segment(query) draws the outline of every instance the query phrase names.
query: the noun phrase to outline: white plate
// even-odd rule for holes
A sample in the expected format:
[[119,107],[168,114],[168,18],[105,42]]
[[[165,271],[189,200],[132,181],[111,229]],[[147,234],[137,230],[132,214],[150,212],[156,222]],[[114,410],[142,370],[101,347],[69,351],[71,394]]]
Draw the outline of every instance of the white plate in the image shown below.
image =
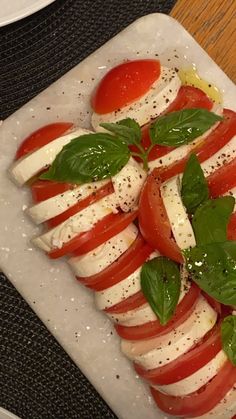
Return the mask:
[[18,145],[25,136],[38,127],[56,120],[72,120],[84,127],[88,127],[90,115],[89,100],[90,94],[97,82],[108,69],[124,59],[142,57],[152,57],[158,53],[165,65],[181,66],[195,63],[203,77],[220,87],[224,94],[225,105],[236,110],[236,87],[185,30],[182,26],[170,17],[160,14],[152,14],[138,20],[94,53],[5,121],[0,132],[0,265],[8,277],[55,337],[119,417],[124,419],[163,418],[164,414],[158,413],[150,397],[148,388],[134,373],[131,365],[120,353],[119,340],[115,334],[110,334],[112,327],[108,319],[94,308],[91,293],[76,282],[69,269],[63,261],[49,261],[43,253],[30,246],[29,240],[38,230],[24,215],[22,209],[30,203],[29,190],[19,189],[8,179],[7,170],[11,163]]
[[21,19],[30,15],[38,11],[56,0],[0,0],[0,27],[11,23]]
[[20,419],[20,418],[16,416],[12,413],[0,407],[0,419]]

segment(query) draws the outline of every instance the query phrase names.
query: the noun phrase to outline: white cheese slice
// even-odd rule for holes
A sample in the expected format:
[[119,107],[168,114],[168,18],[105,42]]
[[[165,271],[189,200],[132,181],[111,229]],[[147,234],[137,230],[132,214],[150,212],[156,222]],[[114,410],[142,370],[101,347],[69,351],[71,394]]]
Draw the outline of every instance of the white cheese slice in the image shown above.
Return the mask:
[[201,166],[203,170],[205,176],[209,176],[210,175],[218,169],[228,163],[232,161],[236,156],[236,134],[229,142],[216,153],[201,164]]
[[[142,266],[140,267],[131,274],[126,278],[114,285],[102,291],[95,292],[95,303],[98,309],[103,310],[109,307],[111,307],[130,297],[135,294],[141,290],[140,275]],[[147,259],[152,259],[160,254],[154,251]]]
[[[184,158],[190,154],[193,149],[194,152],[194,148],[199,144],[218,126],[220,122],[216,122],[213,126],[202,135],[198,137],[193,141],[189,144],[183,145],[174,149],[170,152],[163,156],[152,161],[151,160],[148,164],[151,171],[155,168],[168,166]],[[215,104],[212,109],[212,112],[216,113],[218,115],[222,115],[222,107],[218,105]]]
[[72,216],[62,223],[38,237],[37,237],[32,240],[34,244],[43,250],[47,252],[55,248],[61,248],[63,244],[71,240],[79,234],[90,230],[97,222],[101,220],[107,215],[112,213],[116,207],[115,204],[115,195],[114,193],[92,204],[86,208]]
[[23,157],[15,162],[12,166],[9,171],[11,176],[15,181],[18,185],[22,186],[26,182],[41,171],[46,168],[52,163],[56,156],[62,149],[68,143],[75,138],[92,132],[81,128],[76,129],[76,130],[58,138],[35,151]]
[[141,127],[150,121],[150,120],[155,118],[167,109],[170,104],[174,101],[181,86],[181,82],[176,71],[173,68],[161,67],[160,77],[153,84],[147,93],[138,100],[116,111],[104,114],[98,114],[94,112],[92,115],[92,125],[95,131],[100,131],[103,129],[98,125],[103,122],[110,122],[114,123],[126,118],[130,118],[135,119]]
[[205,335],[214,325],[217,319],[217,314],[202,296],[200,296],[193,312],[186,321],[174,330],[162,336],[150,339],[138,341],[134,341],[122,340],[121,347],[122,352],[130,359],[141,365],[144,369],[153,369],[167,364],[185,353]]
[[198,370],[193,374],[175,383],[167,385],[159,386],[152,386],[155,388],[164,393],[175,396],[184,396],[192,393],[196,391],[209,382],[218,372],[223,366],[227,359],[226,353],[222,350],[217,353],[215,357],[204,366]]
[[196,419],[229,419],[233,417],[236,413],[236,383],[232,388],[226,395],[212,410],[205,414],[195,418]]
[[27,210],[27,214],[31,217],[36,224],[39,224],[57,216],[58,215],[64,212],[87,197],[95,192],[100,188],[109,182],[109,180],[105,180],[103,181],[94,182],[81,185],[71,190],[69,190],[38,203]]
[[194,247],[196,244],[194,233],[185,208],[182,202],[180,188],[181,190],[180,178],[181,177],[177,176],[164,183],[161,187],[161,194],[166,211],[170,222],[172,231],[176,242],[182,251],[190,247]]
[[119,173],[112,177],[112,181],[117,200],[121,209],[125,212],[132,210],[137,207],[141,189],[145,181],[147,175],[145,171],[142,169],[141,165],[136,162],[132,157]]
[[115,236],[95,249],[83,255],[71,258],[69,261],[69,263],[77,276],[82,277],[88,277],[99,273],[103,270],[109,266],[119,258],[131,245],[136,239],[138,234],[138,230],[136,226],[132,223],[120,233]]

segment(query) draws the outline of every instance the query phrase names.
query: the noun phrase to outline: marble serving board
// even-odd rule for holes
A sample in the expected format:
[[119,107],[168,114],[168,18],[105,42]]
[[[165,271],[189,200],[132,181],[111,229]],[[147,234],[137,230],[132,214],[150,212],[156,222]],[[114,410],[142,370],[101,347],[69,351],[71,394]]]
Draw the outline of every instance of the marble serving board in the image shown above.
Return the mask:
[[19,189],[8,178],[7,170],[11,164],[18,146],[24,137],[37,128],[54,121],[72,121],[83,127],[89,127],[91,114],[89,103],[91,92],[99,80],[110,68],[126,59],[159,57],[165,66],[188,67],[195,63],[201,76],[218,86],[224,94],[224,105],[236,110],[236,87],[177,21],[168,16],[160,14],[151,14],[136,21],[39,95],[6,120],[0,129],[0,267],[50,331],[103,397],[120,419],[165,418],[163,414],[158,412],[150,396],[148,388],[134,372],[130,363],[122,356],[119,346],[119,340],[113,331],[112,325],[108,319],[94,308],[92,294],[77,283],[65,262],[49,260],[44,254],[31,245],[30,238],[38,234],[40,229],[34,226],[24,213],[24,209],[30,205],[30,195],[27,189]]

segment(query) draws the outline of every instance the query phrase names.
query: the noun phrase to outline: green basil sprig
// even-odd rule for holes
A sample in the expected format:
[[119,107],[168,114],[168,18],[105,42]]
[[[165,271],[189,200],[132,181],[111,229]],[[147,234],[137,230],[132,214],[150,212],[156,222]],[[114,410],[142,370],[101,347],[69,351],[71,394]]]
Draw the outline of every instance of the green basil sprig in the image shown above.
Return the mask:
[[128,118],[114,123],[102,123],[99,125],[117,136],[127,143],[129,145],[139,145],[141,142],[141,135],[142,137],[141,129],[139,125],[134,119]]
[[187,249],[183,252],[186,259],[186,267],[191,279],[204,291],[221,303],[227,305],[236,305],[236,241],[228,241],[223,243],[211,243]]
[[74,139],[70,143],[65,146],[57,156],[49,170],[41,175],[40,179],[55,180],[62,182],[84,183],[108,178],[118,173],[126,164],[130,157],[130,151],[125,142],[107,133],[97,133],[95,134],[87,134]]
[[236,366],[236,316],[230,315],[223,320],[221,327],[221,335],[222,345],[225,352],[227,356],[234,366]]
[[165,257],[157,257],[147,262],[142,266],[141,275],[141,289],[152,309],[159,319],[161,324],[164,325],[170,320],[174,312],[179,299],[181,282],[179,269],[176,263]]
[[150,135],[152,143],[167,146],[173,146],[177,147],[190,142],[202,135],[218,121],[221,121],[223,118],[205,109],[183,109],[185,110],[176,111],[158,118],[152,125],[150,129]]
[[235,204],[235,199],[231,196],[225,196],[216,199],[208,200],[198,207],[194,215],[192,220],[192,224],[195,235],[197,245],[219,242],[225,242],[227,239],[227,226]]
[[181,194],[182,199],[183,203],[187,210],[188,214],[193,214],[197,207],[202,203],[208,199],[209,195],[207,182],[200,164],[195,154],[191,154],[186,165],[182,179]]

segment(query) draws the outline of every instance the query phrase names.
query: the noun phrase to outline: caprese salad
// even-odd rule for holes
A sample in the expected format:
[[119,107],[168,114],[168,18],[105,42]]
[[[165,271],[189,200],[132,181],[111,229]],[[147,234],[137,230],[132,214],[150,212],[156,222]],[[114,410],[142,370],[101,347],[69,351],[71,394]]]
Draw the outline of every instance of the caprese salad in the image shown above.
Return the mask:
[[178,69],[164,67],[157,59],[142,59],[123,63],[110,70],[99,83],[91,99],[91,131],[74,126],[71,122],[54,123],[39,129],[24,140],[18,149],[10,174],[19,186],[27,185],[31,188],[34,204],[26,211],[35,223],[43,225],[43,233],[33,239],[33,243],[53,259],[65,256],[80,283],[94,291],[96,307],[104,311],[114,323],[121,340],[121,350],[134,364],[135,371],[149,384],[155,402],[163,412],[177,417],[232,418],[236,413],[236,317],[233,310],[236,305],[236,113],[213,100],[208,90],[182,83]]

